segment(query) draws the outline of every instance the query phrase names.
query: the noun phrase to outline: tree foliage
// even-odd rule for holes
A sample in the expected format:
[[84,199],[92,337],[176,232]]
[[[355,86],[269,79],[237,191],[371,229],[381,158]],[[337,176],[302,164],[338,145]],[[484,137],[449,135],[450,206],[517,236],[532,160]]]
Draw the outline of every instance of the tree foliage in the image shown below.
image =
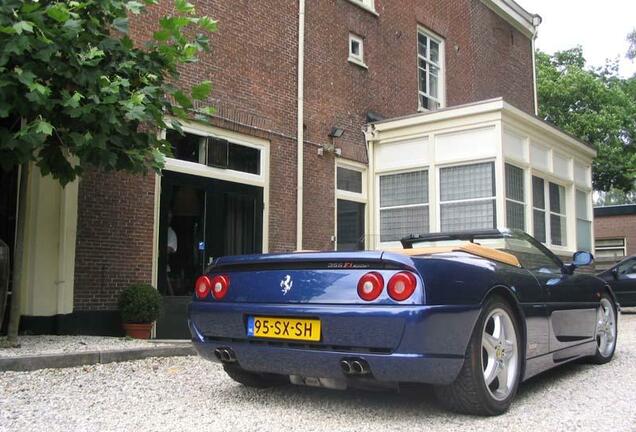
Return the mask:
[[[139,172],[162,169],[165,154],[170,152],[168,144],[157,137],[157,129],[166,127],[166,115],[181,120],[190,114],[195,100],[206,100],[212,88],[210,82],[199,83],[187,92],[177,87],[179,66],[197,61],[198,54],[208,49],[208,32],[216,31],[216,22],[209,17],[197,16],[194,6],[185,0],[173,0],[173,14],[160,19],[152,40],[141,46],[128,37],[129,16],[145,13],[145,8],[158,0],[126,1],[116,0],[40,1],[2,0],[0,8],[0,167],[7,169],[33,160],[45,175],[50,174],[64,184],[75,179],[87,165],[106,170],[123,170]],[[173,127],[181,129],[175,119]]]
[[636,60],[636,29],[635,29],[630,33],[628,34],[627,39],[629,46],[627,53],[627,57],[632,60]]
[[608,63],[604,68],[596,70],[587,69],[582,49],[580,47],[549,55],[542,52],[537,52],[537,66],[538,70],[537,85],[540,116],[594,146],[599,152],[593,168],[593,182],[595,190],[606,191],[613,189],[629,192],[633,189],[636,176],[636,78],[624,79],[619,76],[617,63]]

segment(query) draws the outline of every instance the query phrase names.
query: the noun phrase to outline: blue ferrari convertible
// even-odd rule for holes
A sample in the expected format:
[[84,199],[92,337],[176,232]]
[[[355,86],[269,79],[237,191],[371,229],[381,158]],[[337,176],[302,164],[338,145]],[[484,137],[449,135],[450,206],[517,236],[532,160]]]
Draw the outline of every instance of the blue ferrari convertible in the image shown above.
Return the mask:
[[194,345],[202,357],[222,363],[229,377],[247,386],[264,387],[286,383],[341,389],[349,387],[374,388],[397,388],[404,383],[432,383],[441,403],[454,411],[482,415],[496,415],[507,411],[521,382],[550,368],[581,358],[600,364],[611,361],[617,344],[617,302],[607,282],[575,269],[593,262],[589,252],[577,252],[568,265],[534,239],[521,231],[491,230],[479,232],[430,234],[402,240],[402,247],[393,250],[354,252],[312,252],[221,257],[196,282],[194,299],[189,308],[189,325]]

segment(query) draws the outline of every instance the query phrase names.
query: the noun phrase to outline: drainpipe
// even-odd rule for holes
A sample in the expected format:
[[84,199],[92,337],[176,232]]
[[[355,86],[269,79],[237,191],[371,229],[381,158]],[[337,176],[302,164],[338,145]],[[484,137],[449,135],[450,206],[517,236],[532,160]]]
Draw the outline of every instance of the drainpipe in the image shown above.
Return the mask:
[[298,72],[297,83],[298,87],[297,92],[297,183],[296,236],[296,250],[303,250],[303,208],[304,154],[304,133],[303,129],[304,107],[304,39],[305,17],[305,0],[299,0],[298,48]]
[[536,14],[533,18],[534,33],[532,39],[532,56],[533,78],[534,98],[535,112],[535,116],[539,114],[538,100],[537,83],[537,76],[536,53],[536,40],[538,36],[538,27],[542,22],[542,17]]

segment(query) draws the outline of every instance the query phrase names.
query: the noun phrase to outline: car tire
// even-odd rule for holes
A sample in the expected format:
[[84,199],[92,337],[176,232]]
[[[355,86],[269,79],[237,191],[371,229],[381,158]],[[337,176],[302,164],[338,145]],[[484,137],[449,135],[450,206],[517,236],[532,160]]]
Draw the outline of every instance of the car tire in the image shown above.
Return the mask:
[[[517,317],[509,303],[499,296],[492,296],[485,301],[469,342],[463,366],[456,379],[451,385],[436,387],[436,395],[439,402],[446,408],[459,413],[484,416],[493,416],[505,413],[509,408],[517,392],[520,380],[524,356],[524,342]],[[502,342],[493,351],[492,342],[500,334]],[[498,334],[497,329],[496,320],[500,328],[505,328],[505,332]],[[493,373],[501,374],[501,384],[497,374],[493,380]],[[486,333],[494,338],[489,338]],[[490,380],[489,386],[486,380]]]
[[233,380],[245,386],[256,388],[267,388],[284,385],[289,383],[288,377],[281,375],[249,372],[243,369],[237,364],[224,364],[223,367],[227,375]]
[[[618,331],[618,316],[616,304],[608,294],[602,294],[600,301],[600,306],[597,315],[597,322],[595,330],[595,337],[597,344],[595,355],[587,358],[590,363],[597,364],[604,364],[610,362],[614,355],[617,343]],[[603,344],[603,337],[612,339],[609,346]],[[606,338],[605,343],[609,342]]]

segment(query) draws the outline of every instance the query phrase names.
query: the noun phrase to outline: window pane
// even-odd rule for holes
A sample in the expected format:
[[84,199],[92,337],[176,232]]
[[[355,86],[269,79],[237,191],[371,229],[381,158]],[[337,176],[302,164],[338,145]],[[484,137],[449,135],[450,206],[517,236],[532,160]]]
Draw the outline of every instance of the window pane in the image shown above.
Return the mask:
[[228,168],[234,170],[254,174],[260,174],[260,150],[256,148],[230,143],[228,150]]
[[428,171],[417,171],[413,172],[390,175],[384,175],[380,177],[380,207],[388,207],[417,204],[423,204],[428,202]]
[[550,217],[551,243],[555,245],[565,246],[567,241],[566,234],[566,218],[558,215],[551,214]]
[[412,234],[415,235],[424,234],[429,232],[429,219],[428,206],[413,207],[382,210],[380,210],[380,242],[398,241]]
[[598,260],[602,259],[609,260],[617,260],[625,257],[624,249],[596,249],[595,254],[595,258]]
[[419,90],[422,92],[427,92],[427,76],[425,68],[424,69],[420,68],[419,71]]
[[512,199],[516,201],[525,202],[524,191],[524,173],[522,169],[512,165],[507,164],[505,165],[506,185],[506,198]]
[[439,45],[436,41],[430,40],[430,60],[435,63],[439,63]]
[[525,239],[517,238],[506,238],[506,252],[511,253],[517,257],[524,268],[533,271],[560,273],[561,270],[559,265],[549,256]]
[[588,206],[589,204],[588,195],[585,191],[576,190],[576,216],[578,219],[589,220]]
[[546,243],[546,234],[545,215],[545,211],[535,210],[533,211],[534,229],[533,235],[538,242]]
[[430,82],[429,95],[435,98],[438,98],[439,79],[438,78],[439,69],[433,66],[431,66],[429,77]]
[[591,235],[591,222],[584,220],[579,219],[577,222],[577,249],[580,250],[591,251],[592,246]]
[[441,201],[448,201],[469,199],[491,197],[495,195],[494,188],[494,163],[482,163],[480,164],[443,168],[440,171]]
[[166,139],[171,145],[174,158],[186,161],[195,162],[200,162],[199,157],[200,144],[205,138],[200,136],[188,133],[181,134],[175,130],[169,129],[166,132]]
[[515,229],[525,230],[525,205],[514,202],[508,200],[506,203],[507,221],[507,227],[512,229],[517,228]]
[[360,44],[359,42],[355,40],[351,40],[351,44],[350,49],[351,54],[356,57],[360,55]]
[[550,204],[550,208],[551,212],[565,214],[565,191],[564,187],[553,183],[549,183]]
[[533,187],[533,207],[541,209],[545,209],[545,200],[544,181],[543,179],[535,176],[534,175],[532,179]]
[[337,167],[337,188],[340,190],[352,192],[357,193],[362,193],[362,173],[359,171],[348,169],[341,167]]
[[424,34],[420,33],[418,33],[418,54],[424,57],[427,57],[427,39],[428,39]]
[[621,238],[617,239],[597,239],[596,242],[596,247],[624,247],[625,243],[625,239],[624,238]]
[[491,229],[496,227],[495,214],[495,200],[490,200],[486,201],[445,204],[441,204],[441,230],[445,232],[450,231],[460,231],[478,229]]
[[337,250],[364,250],[364,244],[365,204],[343,200],[337,200]]

